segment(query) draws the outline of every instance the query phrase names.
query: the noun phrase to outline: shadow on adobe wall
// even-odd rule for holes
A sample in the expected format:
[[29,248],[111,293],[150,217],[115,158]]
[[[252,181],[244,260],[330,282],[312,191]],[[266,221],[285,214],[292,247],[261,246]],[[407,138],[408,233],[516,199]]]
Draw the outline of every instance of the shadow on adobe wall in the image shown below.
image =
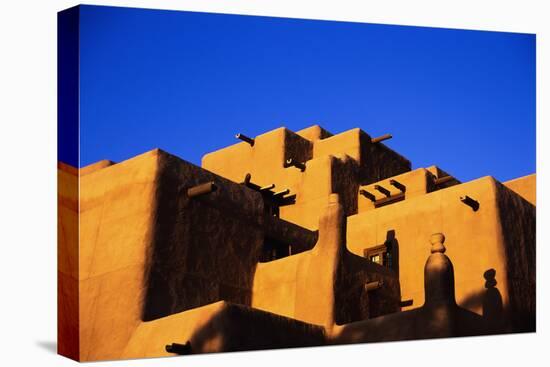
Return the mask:
[[[253,279],[264,241],[264,232],[254,220],[263,212],[262,202],[258,194],[175,157],[162,152],[159,156],[159,168],[153,229],[145,279],[146,288],[142,320],[148,321],[222,300],[245,305],[251,305]],[[186,189],[207,182],[214,182],[219,189],[203,197],[191,198],[186,194]],[[237,210],[233,202],[242,203],[243,209]]]
[[186,354],[256,350],[302,347],[320,346],[325,344],[325,332],[324,327],[307,323],[290,318],[236,304],[225,303],[219,313],[193,335],[187,345]]

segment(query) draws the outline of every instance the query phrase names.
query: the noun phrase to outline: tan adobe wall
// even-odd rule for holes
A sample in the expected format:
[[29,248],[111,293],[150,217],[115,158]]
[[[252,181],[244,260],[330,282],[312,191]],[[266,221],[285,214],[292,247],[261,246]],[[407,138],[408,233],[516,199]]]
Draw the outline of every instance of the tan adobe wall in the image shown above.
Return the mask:
[[533,174],[511,180],[503,183],[504,185],[519,195],[532,204],[536,206],[536,174]]
[[58,268],[57,274],[58,284],[57,294],[58,298],[58,353],[73,359],[78,359],[80,342],[79,337],[79,311],[78,286],[79,266],[78,261],[79,257],[78,250],[79,245],[78,236],[79,227],[78,210],[78,169],[59,162],[57,171],[58,189],[58,246],[57,250]]
[[[534,331],[535,297],[535,203],[535,174],[503,184],[488,176],[463,184],[435,166],[410,171],[410,162],[381,143],[372,143],[370,136],[358,128],[334,135],[316,125],[295,133],[283,127],[255,137],[253,146],[244,141],[204,156],[202,168],[157,149],[119,163],[104,160],[79,170],[60,163],[58,171],[59,207],[59,332],[61,353],[83,361],[168,355],[163,346],[170,342],[185,343],[191,339],[200,352],[291,346],[317,345],[332,342],[371,340],[396,340],[409,336],[435,335],[430,329],[382,335],[381,325],[403,324],[413,329],[434,315],[420,310],[425,298],[424,268],[429,247],[427,240],[433,232],[446,234],[446,253],[454,265],[454,290],[459,308],[448,319],[464,321],[464,330],[450,328],[447,335],[462,335],[485,328],[488,316],[502,324],[481,331]],[[368,261],[365,250],[390,244],[394,263],[390,269]],[[266,248],[282,244],[290,253],[270,262],[266,255]],[[186,190],[204,183],[212,183],[207,194],[191,197]],[[255,320],[259,323],[235,332],[235,322]],[[290,157],[304,164],[304,169],[284,166]],[[403,200],[377,205],[385,197],[402,195]],[[288,188],[289,193],[281,195],[274,206],[274,193]],[[468,196],[480,206],[475,208],[460,199]],[[235,344],[227,338],[240,338],[243,344]],[[374,201],[361,193],[362,189],[374,196]],[[282,337],[291,332],[288,344]],[[276,187],[262,192],[271,183]]]
[[[535,232],[535,211],[533,206],[513,199],[514,194],[492,178],[486,177],[477,180],[433,192],[373,210],[367,211],[348,217],[347,243],[350,250],[359,255],[367,248],[383,244],[391,230],[398,244],[399,274],[402,300],[413,299],[413,304],[403,309],[414,308],[423,305],[423,279],[420,270],[425,259],[425,238],[432,233],[443,232],[447,238],[447,253],[455,265],[456,292],[457,304],[479,314],[483,312],[482,296],[485,292],[485,282],[484,273],[493,268],[496,272],[496,286],[500,293],[505,311],[512,311],[511,304],[522,303],[514,307],[525,310],[530,308],[528,299],[517,297],[511,301],[511,281],[520,275],[509,272],[517,266],[511,266],[512,248],[519,247],[523,249],[518,253],[513,253],[523,262],[534,263],[534,237],[519,242],[511,240]],[[511,226],[505,221],[507,212],[519,211],[525,220]],[[460,200],[466,194],[479,202],[479,209],[475,211]],[[505,197],[511,197],[512,203],[502,204]],[[522,281],[527,282],[530,277],[521,275]],[[510,314],[507,319],[511,322]]]

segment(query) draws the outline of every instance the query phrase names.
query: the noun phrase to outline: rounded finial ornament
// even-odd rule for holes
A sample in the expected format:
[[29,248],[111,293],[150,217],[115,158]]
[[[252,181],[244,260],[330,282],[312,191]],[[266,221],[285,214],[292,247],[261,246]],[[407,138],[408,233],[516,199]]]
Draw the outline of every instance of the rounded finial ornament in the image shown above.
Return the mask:
[[432,243],[431,253],[443,253],[447,250],[443,244],[445,242],[445,238],[444,234],[440,233],[436,233],[431,235],[430,240],[431,245]]

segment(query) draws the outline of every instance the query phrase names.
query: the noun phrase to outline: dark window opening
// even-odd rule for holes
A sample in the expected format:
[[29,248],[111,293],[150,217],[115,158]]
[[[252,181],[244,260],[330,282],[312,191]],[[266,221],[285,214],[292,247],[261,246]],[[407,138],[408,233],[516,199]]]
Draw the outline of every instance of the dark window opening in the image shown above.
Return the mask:
[[386,239],[383,244],[368,248],[364,249],[363,255],[367,260],[378,264],[386,267],[394,271],[397,276],[399,276],[399,244],[395,234],[395,231],[392,229],[387,231],[386,235]]
[[391,247],[386,245],[382,245],[384,246],[379,246],[374,248],[366,249],[364,251],[364,257],[370,261],[386,267],[392,269],[393,267],[393,258],[392,254]]

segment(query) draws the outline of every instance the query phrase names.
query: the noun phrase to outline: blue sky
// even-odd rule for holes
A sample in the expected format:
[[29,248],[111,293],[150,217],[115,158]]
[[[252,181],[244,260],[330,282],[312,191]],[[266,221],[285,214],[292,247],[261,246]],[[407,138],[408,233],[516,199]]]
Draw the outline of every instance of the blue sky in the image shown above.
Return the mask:
[[335,134],[358,126],[372,136],[390,133],[395,137],[385,143],[412,161],[413,168],[437,165],[465,182],[489,174],[503,181],[535,172],[535,35],[523,34],[245,16],[90,6],[80,6],[80,167],[104,159],[120,161],[157,147],[198,165],[203,154],[237,142],[233,136],[238,132],[253,136],[283,126],[295,131],[317,123]]

